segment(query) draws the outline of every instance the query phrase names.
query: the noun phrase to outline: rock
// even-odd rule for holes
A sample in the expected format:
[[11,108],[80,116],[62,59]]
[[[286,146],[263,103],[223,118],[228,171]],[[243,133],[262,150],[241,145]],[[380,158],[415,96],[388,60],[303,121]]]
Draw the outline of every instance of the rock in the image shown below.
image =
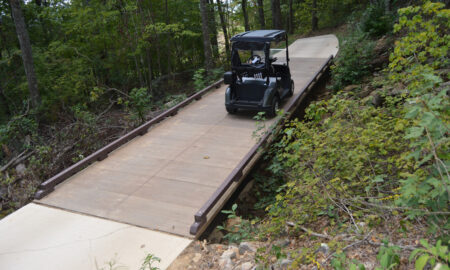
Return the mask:
[[221,259],[228,259],[226,258],[232,259],[236,258],[236,252],[232,249],[234,248],[231,248],[225,251],[224,252],[221,256]]
[[193,259],[191,260],[195,263],[198,263],[201,259],[202,258],[202,254],[198,253],[195,253]]
[[245,252],[249,252],[254,253],[256,250],[250,243],[246,242],[241,242],[239,246],[239,254],[243,255]]
[[237,217],[229,219],[226,222],[226,230],[230,232],[237,232],[239,229],[237,225],[241,224],[241,222],[242,222],[240,217]]
[[370,95],[372,95],[372,99],[371,103],[376,107],[380,106],[383,103],[384,99],[380,94],[380,93],[377,92],[379,91],[373,91],[375,92]]
[[290,264],[291,265],[293,261],[289,259],[285,259],[281,260],[279,264],[280,268],[284,270],[289,268]]
[[208,237],[208,242],[213,243],[220,243],[224,236],[223,232],[216,228],[216,229],[213,230]]
[[365,86],[364,86],[363,90],[358,93],[358,97],[360,98],[364,98],[368,96],[373,90],[370,86],[371,85],[367,85]]
[[25,174],[26,170],[26,166],[22,163],[18,164],[15,168],[16,172],[19,176],[23,176]]
[[348,92],[352,91],[359,87],[358,85],[350,85],[346,86],[343,90],[343,91]]
[[213,246],[213,250],[214,248],[216,252],[222,252],[223,248],[223,245],[219,244],[217,244]]
[[255,266],[250,262],[246,262],[244,263],[243,263],[235,268],[237,270],[250,270]]
[[441,270],[445,269],[441,263],[437,263],[435,267],[434,266],[433,270]]
[[275,245],[279,247],[283,247],[281,248],[289,246],[290,242],[291,241],[287,238],[283,239],[281,239],[274,242],[274,246]]
[[329,253],[329,246],[325,243],[321,243],[320,249],[319,247],[316,251],[316,253],[320,253],[318,252],[325,254],[325,255]]
[[234,265],[234,264],[230,258],[225,258],[227,259],[221,258],[219,261],[219,269],[228,270],[232,270]]

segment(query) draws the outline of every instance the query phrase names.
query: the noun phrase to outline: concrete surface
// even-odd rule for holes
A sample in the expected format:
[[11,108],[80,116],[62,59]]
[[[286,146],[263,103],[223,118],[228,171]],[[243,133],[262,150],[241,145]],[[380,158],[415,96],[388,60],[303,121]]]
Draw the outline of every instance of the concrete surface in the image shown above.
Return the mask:
[[[189,231],[191,225],[194,221],[194,215],[212,195],[243,158],[258,141],[251,136],[256,128],[256,122],[253,118],[256,112],[244,112],[231,115],[226,112],[224,104],[225,88],[224,84],[221,88],[212,90],[200,100],[192,103],[180,110],[178,114],[163,121],[144,135],[136,138],[110,154],[106,159],[95,163],[58,185],[54,191],[39,201],[39,203],[156,230],[191,238]],[[300,95],[303,88],[328,58],[291,58],[291,72],[295,85],[294,95]],[[275,119],[265,121],[268,129]]]
[[[0,270],[72,270],[123,269],[138,270],[147,254],[152,254],[161,258],[161,262],[153,265],[165,269],[192,240],[125,224],[52,208],[31,203],[1,220],[0,225]],[[113,268],[108,267],[113,264]]]
[[[289,54],[290,58],[327,58],[331,55],[336,56],[339,49],[339,41],[335,35],[329,34],[331,35],[325,35],[313,37],[299,39],[292,43],[289,47]],[[285,52],[280,52],[275,55],[279,58],[285,56]]]

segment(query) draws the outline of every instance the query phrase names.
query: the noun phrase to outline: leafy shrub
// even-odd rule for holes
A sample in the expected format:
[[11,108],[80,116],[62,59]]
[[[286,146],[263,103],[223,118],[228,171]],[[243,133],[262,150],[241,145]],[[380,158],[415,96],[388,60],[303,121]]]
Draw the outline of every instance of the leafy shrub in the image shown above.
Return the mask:
[[207,76],[206,71],[203,67],[197,70],[196,70],[193,76],[194,85],[196,90],[201,90],[207,86],[221,78],[223,76],[224,70],[221,66],[220,68],[216,68],[211,70]]
[[350,260],[347,258],[345,253],[339,253],[334,255],[334,257],[331,262],[331,266],[336,270],[345,270],[349,269],[350,270],[365,270],[365,268],[363,264],[354,259]]
[[37,131],[38,125],[36,121],[33,117],[25,115],[17,115],[12,118],[9,122],[3,125],[0,125],[0,146],[4,144],[5,145],[9,145],[14,147],[18,151],[22,150],[23,146],[24,147],[30,146],[22,143],[27,135],[31,137],[35,135]]
[[237,209],[237,204],[233,204],[231,210],[222,210],[220,213],[227,214],[227,219],[237,219],[241,221],[237,224],[233,225],[232,228],[227,228],[224,226],[216,226],[220,230],[225,231],[230,230],[225,234],[224,238],[231,243],[238,243],[246,239],[251,238],[253,228],[251,223],[247,220],[243,219],[237,215],[236,211]]
[[[310,121],[291,121],[286,127],[274,161],[280,164],[287,180],[284,191],[276,195],[276,202],[268,207],[270,219],[269,232],[279,233],[288,219],[300,224],[313,221],[320,215],[339,216],[349,214],[349,207],[355,218],[363,217],[364,213],[361,209],[367,208],[365,201],[380,204],[396,197],[394,190],[401,184],[396,180],[404,173],[413,172],[413,164],[401,158],[408,153],[408,142],[403,138],[407,127],[410,125],[409,121],[401,118],[401,111],[393,107],[379,108],[364,106],[363,102],[346,99],[345,93],[334,96],[331,100],[318,102],[307,108],[305,117]],[[336,206],[332,210],[329,206]]]
[[145,113],[151,100],[151,96],[148,93],[147,88],[133,88],[130,93],[129,96],[129,101],[127,104],[130,109],[137,115],[140,120],[141,123],[145,121]]
[[441,266],[433,269],[450,270],[450,259],[449,246],[450,242],[446,245],[442,245],[442,241],[440,240],[437,241],[435,246],[429,244],[427,240],[421,239],[420,242],[424,248],[415,249],[410,255],[410,261],[415,260],[415,269],[420,270],[424,269],[428,262],[433,268],[437,263]]
[[193,76],[194,84],[196,90],[200,90],[204,88],[206,85],[206,70],[203,68],[199,68],[201,69],[196,70]]
[[370,63],[373,59],[373,54],[374,42],[368,39],[366,34],[358,30],[354,30],[347,36],[340,38],[340,49],[339,54],[335,61],[335,63],[332,67],[333,90],[338,90],[347,85],[359,83],[362,77],[370,74]]
[[[448,170],[450,146],[450,142],[448,137],[450,104],[447,92],[449,88],[440,86],[443,81],[436,73],[436,69],[449,66],[448,49],[449,37],[447,33],[449,24],[450,10],[444,8],[445,4],[426,1],[422,6],[411,6],[399,10],[399,23],[394,26],[395,32],[402,33],[403,37],[399,39],[393,52],[390,56],[390,62],[389,67],[391,83],[399,83],[406,86],[409,95],[405,105],[405,118],[410,119],[414,125],[409,129],[405,138],[409,140],[410,146],[413,151],[408,158],[418,163],[414,173],[403,177],[401,191],[401,196],[396,200],[399,205],[410,208],[410,216],[422,215],[429,211],[448,211],[450,191],[450,179]],[[443,218],[438,215],[432,215],[432,219]]]
[[384,270],[397,269],[400,263],[400,257],[398,253],[400,249],[399,247],[393,245],[389,245],[389,243],[385,240],[380,248],[377,256],[377,260],[379,261],[381,267],[376,267],[376,270]]
[[385,1],[379,0],[367,7],[361,18],[360,26],[362,31],[373,37],[378,37],[386,34],[391,32],[393,28],[394,16],[386,13],[385,5]]

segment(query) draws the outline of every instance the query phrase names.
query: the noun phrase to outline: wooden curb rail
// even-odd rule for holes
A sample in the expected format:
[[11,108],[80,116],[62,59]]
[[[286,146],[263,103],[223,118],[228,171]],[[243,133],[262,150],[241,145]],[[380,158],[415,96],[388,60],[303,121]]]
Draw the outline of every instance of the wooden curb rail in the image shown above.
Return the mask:
[[34,198],[38,200],[43,198],[54,190],[55,186],[61,183],[96,161],[100,161],[106,158],[108,154],[138,136],[144,135],[152,125],[159,123],[166,118],[177,114],[178,110],[189,104],[194,100],[199,100],[205,94],[213,88],[219,88],[224,79],[222,79],[194,94],[185,100],[179,103],[173,107],[165,111],[156,117],[136,128],[128,133],[105,146],[87,157],[76,163],[40,184]]
[[[244,177],[244,170],[252,161],[255,162],[261,155],[257,156],[259,149],[263,149],[268,143],[275,133],[281,129],[281,125],[292,116],[292,114],[320,78],[329,68],[334,56],[330,56],[326,62],[322,66],[314,75],[313,77],[302,90],[298,96],[289,103],[283,117],[275,125],[279,127],[270,130],[260,138],[259,142],[255,145],[250,150],[221,185],[193,217],[195,221],[190,228],[190,234],[198,237],[204,228],[202,228],[211,221],[217,213],[212,213],[208,221],[208,216],[212,210],[223,196],[226,194],[231,185],[235,182],[239,182]],[[226,201],[229,198],[225,198]]]

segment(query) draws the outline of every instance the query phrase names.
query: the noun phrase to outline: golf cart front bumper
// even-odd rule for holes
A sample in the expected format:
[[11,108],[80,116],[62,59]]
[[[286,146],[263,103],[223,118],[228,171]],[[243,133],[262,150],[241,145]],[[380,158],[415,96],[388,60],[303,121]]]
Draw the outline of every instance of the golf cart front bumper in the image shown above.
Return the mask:
[[226,108],[230,110],[244,109],[245,110],[263,111],[268,112],[271,110],[271,106],[263,106],[260,102],[244,101],[232,101],[230,102],[225,104]]

